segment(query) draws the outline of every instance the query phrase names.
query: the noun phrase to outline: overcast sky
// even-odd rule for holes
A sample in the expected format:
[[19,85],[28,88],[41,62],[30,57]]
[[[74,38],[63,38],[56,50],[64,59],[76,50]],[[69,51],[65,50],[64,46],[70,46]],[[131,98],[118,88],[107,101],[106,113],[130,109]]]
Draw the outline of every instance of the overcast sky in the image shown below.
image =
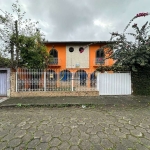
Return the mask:
[[[25,17],[31,19],[35,21],[39,21],[39,26],[45,35],[45,39],[49,41],[70,41],[89,40],[93,41],[94,40],[103,41],[111,39],[109,33],[115,31],[122,32],[132,17],[133,18],[137,13],[146,12],[150,12],[150,0],[19,0],[21,7],[26,13]],[[11,12],[11,6],[16,0],[0,0],[0,8],[5,11]],[[150,21],[150,16],[139,18],[134,21],[140,25],[144,24],[146,21]],[[131,27],[127,31],[133,31]]]

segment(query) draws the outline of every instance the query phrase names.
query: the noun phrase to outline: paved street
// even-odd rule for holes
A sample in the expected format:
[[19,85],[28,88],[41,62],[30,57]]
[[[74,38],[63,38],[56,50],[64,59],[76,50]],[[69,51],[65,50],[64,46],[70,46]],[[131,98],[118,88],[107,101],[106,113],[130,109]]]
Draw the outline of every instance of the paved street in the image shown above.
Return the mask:
[[114,150],[146,150],[150,149],[150,106],[145,107],[141,106],[135,107],[119,107],[103,106],[96,108],[84,108],[80,107],[58,108],[39,107],[31,108],[0,108],[0,150],[24,150],[26,149],[31,150],[35,149],[40,150],[48,150],[46,149],[55,150],[101,150],[105,149]]

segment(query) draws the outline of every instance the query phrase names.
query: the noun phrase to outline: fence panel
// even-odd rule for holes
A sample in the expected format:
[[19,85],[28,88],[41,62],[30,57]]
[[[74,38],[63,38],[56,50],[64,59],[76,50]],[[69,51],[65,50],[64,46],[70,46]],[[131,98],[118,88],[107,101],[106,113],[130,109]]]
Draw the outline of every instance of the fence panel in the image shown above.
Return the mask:
[[18,69],[17,72],[17,91],[44,91],[44,70],[40,69]]
[[74,80],[73,78],[74,82],[74,85],[75,91],[96,91],[97,78],[95,74],[91,73],[81,72],[76,72],[74,75]]
[[130,95],[131,93],[131,74],[129,73],[99,73],[98,76],[98,87],[97,87],[99,90],[99,95]]

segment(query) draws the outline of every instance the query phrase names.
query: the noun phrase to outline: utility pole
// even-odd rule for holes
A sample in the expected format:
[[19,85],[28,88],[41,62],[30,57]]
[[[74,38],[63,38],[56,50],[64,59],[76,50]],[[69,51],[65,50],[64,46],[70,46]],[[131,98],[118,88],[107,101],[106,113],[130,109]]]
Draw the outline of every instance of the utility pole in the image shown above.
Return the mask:
[[19,47],[18,34],[19,34],[18,31],[18,21],[16,19],[15,23],[15,27],[16,37],[15,41],[16,39],[16,46],[15,44],[16,48],[16,69],[18,67],[19,53]]
[[12,40],[10,40],[10,44],[11,52],[11,66],[13,69],[14,65],[14,42],[13,44]]

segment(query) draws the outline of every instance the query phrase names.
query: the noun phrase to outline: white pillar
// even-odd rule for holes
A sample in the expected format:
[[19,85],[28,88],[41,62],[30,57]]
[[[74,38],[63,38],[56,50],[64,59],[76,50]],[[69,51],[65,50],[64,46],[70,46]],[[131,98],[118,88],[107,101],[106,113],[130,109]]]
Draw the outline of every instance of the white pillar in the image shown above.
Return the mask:
[[46,91],[46,72],[44,70],[44,91]]
[[99,85],[100,87],[99,83],[100,84],[99,80],[100,82],[100,73],[97,73],[97,89],[99,92]]
[[17,86],[18,88],[17,83],[17,68],[16,71],[16,93],[17,91]]
[[74,78],[73,73],[72,74],[72,90],[73,92],[74,80],[73,82]]

